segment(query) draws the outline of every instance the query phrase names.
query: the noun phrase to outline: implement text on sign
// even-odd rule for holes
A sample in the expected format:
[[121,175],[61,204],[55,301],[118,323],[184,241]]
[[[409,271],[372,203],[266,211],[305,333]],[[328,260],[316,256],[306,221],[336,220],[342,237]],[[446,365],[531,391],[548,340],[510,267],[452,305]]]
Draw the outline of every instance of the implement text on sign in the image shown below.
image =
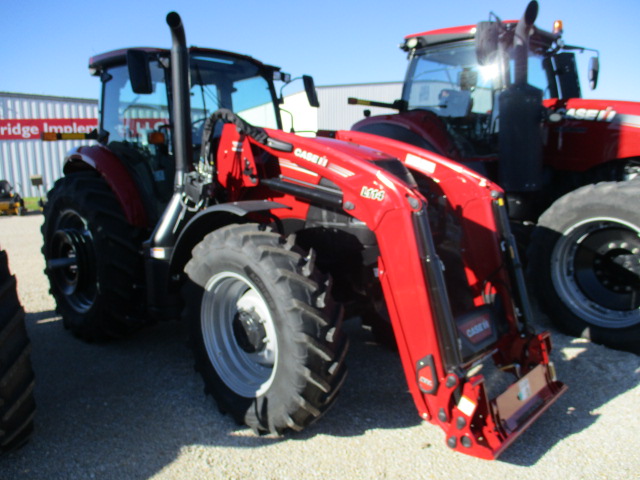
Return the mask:
[[41,134],[46,132],[61,133],[89,133],[98,126],[97,119],[86,118],[64,119],[0,119],[0,140],[20,140],[31,139],[36,140],[40,139]]

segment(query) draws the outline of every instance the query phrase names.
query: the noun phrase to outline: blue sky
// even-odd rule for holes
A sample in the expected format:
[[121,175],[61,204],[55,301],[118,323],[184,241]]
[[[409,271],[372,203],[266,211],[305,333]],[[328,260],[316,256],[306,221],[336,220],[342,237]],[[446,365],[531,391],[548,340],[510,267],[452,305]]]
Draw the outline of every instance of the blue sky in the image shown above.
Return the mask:
[[[170,35],[164,19],[168,11],[175,10],[183,17],[188,44],[235,51],[250,55],[266,63],[277,65],[296,76],[304,73],[313,75],[317,85],[329,85],[403,80],[407,57],[397,46],[405,35],[432,29],[475,23],[488,18],[489,11],[493,11],[503,19],[519,19],[527,4],[527,0],[462,0],[409,2],[334,0],[315,2],[275,0],[202,1],[130,0],[45,2],[41,0],[0,0],[0,91],[92,98],[98,97],[99,81],[87,73],[88,57],[113,49],[136,46],[170,46]],[[548,30],[555,19],[563,19],[566,43],[599,49],[601,70],[598,89],[593,93],[586,88],[586,54],[581,75],[584,97],[640,101],[640,0],[539,0],[540,8],[537,25]]]

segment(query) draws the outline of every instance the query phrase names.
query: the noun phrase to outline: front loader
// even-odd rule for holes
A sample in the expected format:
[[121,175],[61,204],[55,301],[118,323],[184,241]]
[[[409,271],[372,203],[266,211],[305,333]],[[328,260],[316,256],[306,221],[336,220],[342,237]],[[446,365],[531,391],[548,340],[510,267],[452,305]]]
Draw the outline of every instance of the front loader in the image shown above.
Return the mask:
[[[119,50],[90,59],[90,68],[103,82],[100,127],[93,135],[99,144],[72,149],[65,160],[64,175],[49,193],[45,211],[43,251],[52,292],[66,327],[85,340],[105,340],[123,335],[154,320],[182,318],[189,322],[196,366],[221,410],[261,434],[303,430],[328,411],[345,379],[348,341],[342,328],[344,316],[360,316],[378,335],[396,343],[411,394],[422,419],[441,426],[452,449],[483,458],[495,458],[565,391],[549,360],[551,345],[548,333],[535,334],[529,323],[531,313],[514,242],[506,218],[503,192],[497,185],[451,161],[409,145],[358,132],[330,132],[310,138],[282,132],[275,82],[289,82],[289,76],[246,55],[187,46],[180,16],[172,12],[166,17],[174,39],[171,51],[154,48]],[[310,104],[318,106],[311,78],[304,77]],[[410,173],[403,161],[422,165],[422,171]]]

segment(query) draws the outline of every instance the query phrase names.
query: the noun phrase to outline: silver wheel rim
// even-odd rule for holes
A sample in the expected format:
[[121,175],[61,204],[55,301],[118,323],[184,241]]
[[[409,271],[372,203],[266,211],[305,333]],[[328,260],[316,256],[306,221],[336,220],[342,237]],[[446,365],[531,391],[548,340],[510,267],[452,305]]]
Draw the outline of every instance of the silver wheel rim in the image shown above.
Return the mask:
[[[637,305],[640,301],[640,290],[638,286],[638,276],[640,261],[640,228],[616,218],[598,217],[574,225],[565,231],[554,247],[551,258],[551,276],[553,285],[564,303],[574,314],[591,324],[600,327],[617,329],[629,327],[640,323],[640,309]],[[592,258],[583,252],[593,248],[586,245],[593,243],[597,236],[601,236],[602,250],[608,249],[610,257],[617,255],[617,263],[626,270],[626,274],[616,276],[609,270],[601,266],[603,257],[592,253]],[[616,298],[628,298],[629,308],[613,307]],[[603,300],[607,294],[611,300],[611,306],[607,305],[608,301],[595,301],[599,297]],[[581,263],[592,260],[592,264],[585,265]],[[590,275],[589,281],[581,280],[581,275],[584,280]]]
[[266,302],[256,287],[243,276],[230,272],[223,272],[213,276],[206,285],[201,308],[201,326],[204,344],[213,367],[224,383],[237,394],[247,398],[253,398],[265,393],[269,388],[275,376],[278,353],[276,331],[271,313]]

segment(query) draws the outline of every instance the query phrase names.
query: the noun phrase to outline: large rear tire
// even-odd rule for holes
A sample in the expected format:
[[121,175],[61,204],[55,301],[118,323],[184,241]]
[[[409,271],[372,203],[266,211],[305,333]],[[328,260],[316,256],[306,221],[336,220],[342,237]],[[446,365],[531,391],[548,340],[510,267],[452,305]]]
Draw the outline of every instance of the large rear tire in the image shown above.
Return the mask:
[[0,453],[11,451],[23,445],[31,436],[33,429],[33,422],[35,411],[34,388],[34,375],[31,364],[31,346],[25,325],[25,314],[17,296],[15,276],[10,275],[6,252],[0,250]]
[[205,390],[213,395],[221,411],[228,413],[239,423],[248,425],[257,433],[281,434],[288,430],[300,431],[321,416],[331,405],[346,375],[344,360],[348,342],[342,331],[342,309],[330,299],[328,284],[314,269],[312,259],[305,258],[279,235],[262,229],[254,224],[228,226],[207,235],[194,249],[192,258],[184,268],[190,280],[185,288],[187,316],[191,324],[193,349],[197,368],[205,381]]
[[141,251],[143,232],[127,223],[122,210],[113,193],[104,180],[95,172],[84,172],[69,175],[58,180],[49,194],[44,212],[45,218],[42,230],[44,241],[43,252],[46,262],[46,273],[50,279],[51,293],[57,302],[57,310],[62,316],[65,327],[84,340],[94,341],[118,338],[142,326],[144,269]]
[[640,180],[623,182],[605,182],[580,188],[560,198],[541,216],[532,237],[529,252],[529,269],[540,306],[561,330],[571,335],[589,338],[593,341],[614,348],[640,353],[640,211],[637,204],[640,199]]

